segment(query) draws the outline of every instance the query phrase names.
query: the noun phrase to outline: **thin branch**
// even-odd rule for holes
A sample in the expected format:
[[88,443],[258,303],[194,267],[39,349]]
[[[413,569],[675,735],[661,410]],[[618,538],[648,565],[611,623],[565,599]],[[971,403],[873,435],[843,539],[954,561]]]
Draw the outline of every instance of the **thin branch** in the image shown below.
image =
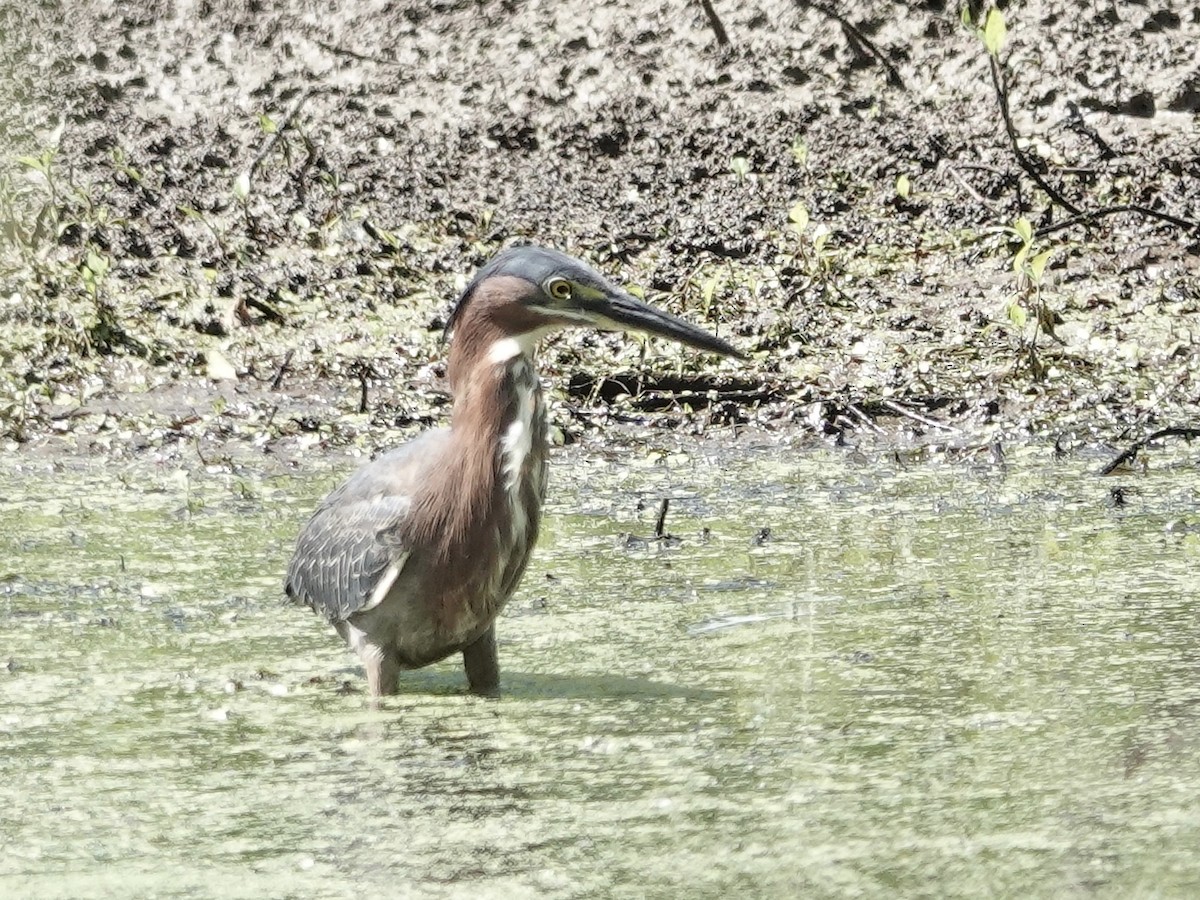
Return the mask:
[[1112,474],[1123,465],[1133,462],[1142,448],[1157,440],[1168,437],[1200,438],[1200,428],[1184,427],[1168,427],[1157,431],[1145,438],[1136,442],[1100,470],[1098,474],[1104,476]]
[[1010,113],[1008,93],[1003,70],[996,54],[989,54],[990,70],[1002,117],[1013,154],[1021,167],[1055,203],[1074,215],[1081,215],[1081,210],[1067,199],[1045,179],[1018,145],[1018,135]]
[[949,173],[958,184],[978,203],[982,205],[996,207],[1003,201],[986,198],[972,187],[954,165],[950,165],[948,160],[942,160],[939,164],[939,171],[945,172]]
[[1118,157],[1118,153],[1103,138],[1096,129],[1087,123],[1078,105],[1071,100],[1066,103],[1068,112],[1067,127],[1089,138],[1100,152],[1102,160],[1111,160]]
[[279,390],[288,371],[294,354],[294,349],[289,349],[285,355],[272,382],[271,387],[272,390]]
[[1122,213],[1133,213],[1164,221],[1190,231],[1200,231],[1200,222],[1195,222],[1153,209],[1135,204],[1126,204],[1102,208],[1098,210],[1083,212],[1047,226],[1037,229],[1036,236],[1041,237],[1078,224],[1085,224],[1112,215]]
[[1133,213],[1167,222],[1189,231],[1200,232],[1200,222],[1196,222],[1136,204],[1127,204],[1086,211],[1072,203],[1039,172],[1026,153],[1019,148],[1018,141],[1019,137],[1011,116],[1004,68],[996,55],[989,54],[990,71],[1005,128],[1013,154],[1021,167],[1050,198],[1052,202],[1069,212],[1071,216],[1064,220],[1038,229],[1037,236],[1044,236],[1077,224],[1085,224],[1117,213]]
[[923,416],[912,411],[891,400],[881,400],[880,405],[899,415],[906,417],[930,427],[953,432],[958,432],[957,428],[927,417]]
[[868,414],[852,403],[847,403],[847,409],[851,412],[865,425],[878,435],[884,435],[885,431],[875,423]]
[[280,121],[276,123],[274,131],[255,157],[246,171],[248,176],[252,177],[255,171],[274,147],[300,110],[313,93],[309,88],[300,93],[296,100]]
[[665,529],[665,522],[669,506],[669,498],[663,498],[660,507],[656,521],[654,534],[656,539],[662,539],[667,536]]
[[342,56],[356,61],[380,64],[385,65],[396,65],[393,61],[380,59],[351,50],[320,40],[315,40],[316,45],[322,49],[337,56]]
[[795,0],[800,7],[814,9],[827,17],[836,21],[851,40],[856,41],[887,71],[887,79],[889,84],[900,89],[906,89],[902,79],[897,69],[863,32],[835,9],[817,0]]
[[1191,372],[1191,363],[1190,358],[1184,360],[1169,383],[1156,390],[1148,405],[1141,409],[1133,422],[1123,429],[1115,440],[1121,441],[1136,430],[1141,430],[1145,427],[1152,416],[1156,415],[1161,406],[1165,402],[1180,388],[1190,380]]
[[700,3],[709,21],[710,26],[714,33],[719,46],[725,47],[730,45],[730,40],[726,31],[711,1],[712,0],[700,0]]

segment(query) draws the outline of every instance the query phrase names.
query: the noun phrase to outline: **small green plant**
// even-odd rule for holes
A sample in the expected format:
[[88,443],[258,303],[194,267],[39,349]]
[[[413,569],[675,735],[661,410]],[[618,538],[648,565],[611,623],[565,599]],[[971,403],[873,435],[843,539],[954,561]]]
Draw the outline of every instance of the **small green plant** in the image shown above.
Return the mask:
[[[1006,305],[1007,318],[1020,334],[1020,351],[1026,355],[1035,380],[1040,380],[1045,376],[1046,368],[1038,353],[1038,338],[1043,332],[1053,337],[1057,315],[1050,309],[1043,292],[1045,271],[1047,264],[1054,252],[1053,248],[1043,248],[1037,244],[1031,223],[1021,216],[1006,231],[1018,239],[1019,247],[1012,260],[1012,266],[1016,279],[1016,290]],[[1032,317],[1032,328],[1028,327]]]
[[710,317],[715,296],[718,288],[721,284],[721,278],[717,275],[713,275],[705,280],[701,287],[702,315],[705,320]]
[[84,261],[79,270],[80,276],[86,292],[94,301],[98,295],[100,286],[110,269],[110,260],[89,248]]
[[57,198],[56,184],[53,164],[57,152],[52,148],[48,148],[37,156],[23,156],[18,159],[19,164],[41,175],[44,179],[50,195],[51,202],[55,202]]
[[793,141],[790,150],[792,156],[797,165],[803,167],[807,166],[809,154],[809,148],[799,135]]
[[810,219],[809,213],[806,206],[803,202],[797,202],[789,211],[789,228],[799,235],[803,233],[807,227]]
[[[108,208],[93,198],[94,189],[74,183],[69,167],[63,177],[56,163],[57,151],[48,147],[39,154],[18,157],[18,164],[38,176],[21,184],[7,175],[0,185],[0,209],[4,209],[6,226],[2,233],[31,249],[41,249],[57,243],[68,231],[77,228],[83,232],[95,232],[113,224]],[[126,163],[120,151],[114,151],[112,157],[115,169],[124,173],[131,182],[140,184],[141,174]]]
[[1007,27],[1003,12],[993,7],[987,10],[983,17],[982,23],[979,22],[979,13],[972,10],[972,4],[964,3],[962,7],[961,18],[963,25],[974,33],[983,43],[988,53],[993,57],[997,57],[1006,40],[1007,34]]
[[733,157],[730,163],[730,169],[737,178],[739,182],[745,181],[750,172],[750,165],[748,159],[744,156],[739,155]]
[[140,186],[143,184],[143,176],[140,170],[130,164],[123,150],[119,147],[114,147],[109,155],[114,169],[124,175],[128,180],[132,184]]
[[803,261],[807,273],[811,278],[828,277],[832,272],[837,259],[837,253],[827,245],[832,232],[823,222],[811,227],[810,215],[806,205],[802,202],[798,202],[790,208],[788,215],[788,229],[798,237],[796,257]]
[[18,158],[18,163],[41,176],[47,193],[47,198],[41,205],[35,217],[32,229],[23,236],[30,247],[38,246],[47,235],[57,239],[62,231],[63,212],[54,164],[56,152],[52,147],[35,156],[23,156]]

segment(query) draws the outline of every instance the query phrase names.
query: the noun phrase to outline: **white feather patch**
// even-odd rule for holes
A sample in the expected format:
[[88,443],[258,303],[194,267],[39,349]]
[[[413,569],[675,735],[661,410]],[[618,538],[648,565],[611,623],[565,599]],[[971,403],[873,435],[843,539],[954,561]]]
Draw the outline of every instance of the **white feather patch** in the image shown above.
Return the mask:
[[502,438],[501,447],[505,485],[514,504],[519,505],[517,495],[521,472],[526,458],[531,451],[534,432],[532,419],[535,412],[534,391],[527,389],[518,390],[517,417],[508,427]]
[[360,611],[365,611],[375,608],[384,600],[394,584],[410,554],[405,552],[394,562],[386,570],[373,590],[369,599]]
[[488,354],[489,361],[495,364],[504,364],[520,355],[532,358],[537,344],[540,340],[555,329],[550,326],[521,334],[502,338],[494,342],[489,349]]
[[489,350],[488,357],[491,362],[497,364],[505,363],[522,353],[523,349],[519,340],[512,337],[506,337],[495,341]]

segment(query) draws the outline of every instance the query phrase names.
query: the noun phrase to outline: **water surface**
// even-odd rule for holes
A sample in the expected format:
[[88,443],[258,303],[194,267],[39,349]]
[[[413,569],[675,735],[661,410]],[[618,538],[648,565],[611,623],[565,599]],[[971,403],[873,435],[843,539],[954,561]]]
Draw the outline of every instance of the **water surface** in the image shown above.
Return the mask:
[[[1006,466],[745,445],[733,451],[694,446],[616,453],[574,448],[556,453],[543,542],[500,627],[504,698],[496,703],[464,695],[461,668],[450,662],[405,676],[401,695],[376,712],[367,707],[360,668],[314,615],[281,605],[279,583],[297,529],[315,502],[345,470],[291,478],[47,463],[9,455],[0,466],[0,895],[48,897],[691,896],[1193,896],[1200,888],[1200,631],[1195,582],[1200,560],[1199,480],[1186,457],[1114,480],[1096,478],[1097,459],[1057,462],[1039,449],[1011,452]],[[660,498],[673,499],[666,526],[680,542],[649,542]],[[1126,486],[1124,506],[1111,500],[1114,485]]]

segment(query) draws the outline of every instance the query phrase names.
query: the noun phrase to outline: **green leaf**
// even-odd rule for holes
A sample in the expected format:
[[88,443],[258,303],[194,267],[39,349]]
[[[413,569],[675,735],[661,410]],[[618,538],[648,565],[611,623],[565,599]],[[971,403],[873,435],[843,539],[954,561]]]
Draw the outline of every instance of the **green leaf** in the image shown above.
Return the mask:
[[911,187],[910,180],[907,175],[902,174],[896,178],[895,187],[896,194],[902,199],[906,199],[910,196]]
[[794,140],[791,146],[791,152],[795,162],[802,166],[807,163],[809,150],[806,144],[798,135]]
[[1014,256],[1012,263],[1013,272],[1021,273],[1025,270],[1025,266],[1029,253],[1030,246],[1026,243]]
[[789,211],[789,219],[792,224],[795,231],[800,232],[804,231],[810,221],[810,217],[806,205],[802,202],[797,202]]
[[259,124],[262,131],[266,134],[275,134],[277,131],[277,125],[270,117],[264,114],[259,114]]
[[1034,283],[1040,284],[1042,280],[1045,267],[1049,259],[1053,253],[1053,249],[1049,249],[1037,254],[1030,259],[1029,264],[1029,274]]
[[730,165],[731,171],[737,176],[739,180],[744,180],[750,170],[749,163],[747,158],[739,155],[732,158]]
[[1026,324],[1027,320],[1027,315],[1025,310],[1018,302],[1013,302],[1008,305],[1007,312],[1010,321],[1019,328],[1023,328]]
[[1013,224],[1012,228],[1024,244],[1029,245],[1032,241],[1033,232],[1032,227],[1029,221],[1023,217],[1019,217]]
[[97,278],[101,278],[107,273],[109,266],[108,260],[93,251],[89,250],[86,257],[85,267]]
[[823,225],[819,225],[815,231],[812,238],[812,245],[815,252],[819,254],[823,251],[830,236],[830,232],[828,228]]
[[22,156],[17,159],[18,163],[34,170],[40,173],[49,179],[53,161],[55,156],[55,151],[50,148],[38,156]]
[[993,7],[988,12],[983,31],[983,39],[987,52],[994,57],[998,55],[1006,39],[1007,30],[1003,14],[997,9]]

